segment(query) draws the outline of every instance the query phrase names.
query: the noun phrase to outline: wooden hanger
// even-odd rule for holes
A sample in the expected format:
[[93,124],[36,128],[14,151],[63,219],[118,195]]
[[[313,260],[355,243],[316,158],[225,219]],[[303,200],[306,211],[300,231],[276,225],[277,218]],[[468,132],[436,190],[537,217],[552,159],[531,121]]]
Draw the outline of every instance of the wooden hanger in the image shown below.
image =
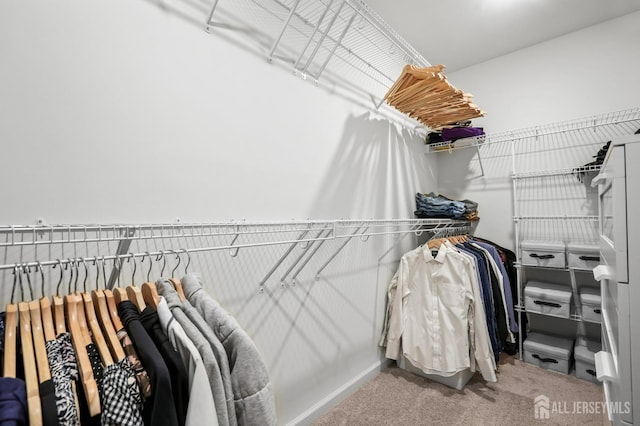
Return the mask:
[[119,340],[111,318],[105,294],[100,288],[96,290],[92,291],[91,295],[95,309],[96,307],[97,316],[104,332],[104,336],[111,350],[112,355],[116,361],[122,360],[125,356],[124,351]]
[[116,305],[117,304],[124,300],[129,300],[126,289],[118,287],[117,287],[113,289],[113,294]]
[[[5,329],[4,352],[3,375],[2,376],[16,378],[17,354],[17,345],[18,309],[18,305],[13,303],[15,290],[18,280],[19,270],[18,265],[15,265],[13,269],[13,283],[11,299],[11,303],[6,305],[5,312]],[[21,288],[22,290],[22,282],[20,282]]]
[[185,301],[187,300],[184,293],[182,285],[179,279],[175,278],[171,278],[170,281],[173,285],[181,301]]
[[157,291],[156,284],[152,282],[146,282],[142,284],[141,290],[143,297],[146,303],[153,308],[157,309],[160,299]]
[[[141,289],[142,294],[143,298],[147,305],[151,306],[152,308],[157,309],[160,299],[157,291],[156,284],[150,280],[150,277],[153,266],[152,258],[149,252],[145,252],[146,256],[149,260],[149,267],[146,278],[146,282],[142,284]],[[140,263],[144,262],[145,259],[144,256]]]
[[[41,276],[41,289],[42,297],[39,302],[39,314],[44,334],[45,341],[50,341],[55,340],[55,333],[52,310],[51,300],[45,296],[44,284],[45,282],[43,269],[41,264],[37,261],[37,271],[39,271]],[[30,305],[30,310],[33,310]],[[46,353],[46,347],[45,349],[45,355]]]
[[135,275],[137,268],[137,264],[134,256],[131,252],[130,256],[130,260],[133,260],[134,267],[131,280],[132,284],[126,287],[126,292],[128,297],[136,306],[141,313],[145,309],[146,305],[140,288],[135,285]]
[[406,65],[400,75],[384,96],[385,100],[395,108],[435,130],[451,123],[484,116],[485,113],[472,103],[472,95],[455,88],[447,79],[443,72],[445,67],[443,65],[421,68],[411,65]]
[[100,326],[97,319],[92,299],[90,293],[82,293],[82,298],[84,305],[84,309],[88,325],[91,331],[93,339],[97,347],[103,364],[106,366],[113,364],[113,359],[109,348],[104,337]]
[[38,371],[35,358],[31,327],[30,313],[28,303],[21,301],[18,305],[20,329],[20,336],[23,359],[29,419],[30,426],[38,425],[42,425],[42,416],[39,392]]
[[31,329],[33,340],[33,344],[38,373],[39,383],[43,383],[51,379],[46,347],[39,301],[35,300],[28,303],[31,323]]
[[73,293],[64,297],[67,314],[67,319],[72,341],[75,351],[77,359],[79,373],[85,393],[89,413],[91,417],[99,415],[101,411],[100,398],[98,391],[97,384],[93,375],[93,371],[86,347],[89,342],[84,340],[84,335],[80,328],[78,313],[81,307],[81,298]]
[[[170,278],[169,282],[171,282],[179,297],[180,301],[186,301],[186,299],[182,285],[178,278]],[[171,275],[174,276],[180,264],[181,260],[179,253],[172,251],[177,257],[178,262],[174,268],[171,272]],[[188,268],[188,264],[185,268],[185,275]],[[185,253],[189,254],[188,253],[185,249]],[[190,264],[190,257],[189,262]]]
[[51,302],[48,297],[44,297],[40,299],[40,308],[45,340],[47,341],[56,340],[56,335],[55,328],[53,318],[52,307]]
[[[104,292],[106,300],[109,313],[114,327],[116,331],[116,333],[122,329],[123,329],[123,325],[119,317],[116,304],[120,302],[116,300],[114,293],[110,289],[105,289]],[[124,295],[126,301],[126,291]]]
[[4,355],[3,374],[4,377],[9,377],[16,378],[16,366],[17,346],[16,342],[17,338],[18,312],[18,305],[11,303],[6,306],[5,327]]

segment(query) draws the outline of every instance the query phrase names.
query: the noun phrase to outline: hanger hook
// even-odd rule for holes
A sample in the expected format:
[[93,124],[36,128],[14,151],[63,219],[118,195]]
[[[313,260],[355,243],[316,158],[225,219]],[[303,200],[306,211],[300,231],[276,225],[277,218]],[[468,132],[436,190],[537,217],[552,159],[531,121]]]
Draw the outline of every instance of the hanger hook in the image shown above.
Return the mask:
[[127,262],[133,260],[133,269],[131,282],[134,286],[135,284],[135,276],[137,269],[137,265],[134,254],[133,253],[129,253],[130,256]]
[[60,270],[60,277],[56,287],[56,296],[59,296],[59,292],[60,286],[63,280],[63,267],[62,262],[59,258],[55,260],[59,263],[53,265],[53,269],[54,268],[57,266],[59,266]]
[[83,290],[86,294],[86,286],[88,278],[89,273],[88,270],[88,266],[85,259],[83,257],[79,257],[79,261],[83,264],[85,272],[85,276],[83,282]]
[[102,266],[102,270],[104,286],[105,290],[107,288],[106,271],[105,269],[106,265],[106,260],[104,256],[101,257]]
[[13,269],[13,273],[14,277],[13,282],[13,286],[11,296],[11,302],[13,305],[14,301],[14,300],[16,285],[19,278],[20,282],[21,295],[22,301],[24,298],[24,291],[22,287],[22,281],[20,268],[19,264],[15,263]]
[[178,253],[174,250],[171,250],[172,254],[176,254],[177,263],[175,267],[173,268],[171,272],[171,276],[173,277],[175,276],[175,272],[178,268],[181,262],[181,259]]
[[187,263],[185,267],[185,275],[189,274],[188,273],[188,267],[190,266],[191,260],[190,254],[188,250],[187,249],[183,249],[184,253],[187,255],[188,259]]
[[[145,252],[145,254],[149,261],[149,270],[148,268],[146,279],[147,277],[147,282],[150,282],[150,274],[152,270],[153,266],[153,260],[151,256],[149,251]],[[141,263],[144,261],[145,257],[143,257],[141,261]]]
[[38,265],[36,266],[37,270],[39,270],[41,278],[41,293],[43,298],[45,297],[45,293],[44,289],[45,285],[44,286],[45,280],[44,274],[43,270],[42,265],[40,261],[37,261],[36,264]]
[[92,266],[95,266],[96,268],[96,282],[95,284],[96,290],[99,289],[99,267],[98,260],[97,256],[94,256],[92,260]]
[[166,257],[164,251],[160,253],[162,254],[160,255],[163,261],[163,265],[161,271],[161,277],[163,277],[165,268],[167,263],[166,261]]
[[28,264],[29,263],[24,263],[22,269],[23,273],[25,274],[27,278],[28,286],[30,293],[31,300],[35,299],[34,298],[34,294],[32,284],[30,279],[30,275],[31,269]]
[[113,260],[113,268],[116,270],[117,274],[117,282],[116,286],[119,287],[120,287],[120,280],[121,264],[121,260],[119,256],[117,255],[115,256]]
[[78,281],[80,272],[79,267],[80,267],[79,263],[80,263],[78,259],[76,258],[74,261],[73,265],[75,269],[75,274],[76,272],[74,283],[74,292],[78,292]]

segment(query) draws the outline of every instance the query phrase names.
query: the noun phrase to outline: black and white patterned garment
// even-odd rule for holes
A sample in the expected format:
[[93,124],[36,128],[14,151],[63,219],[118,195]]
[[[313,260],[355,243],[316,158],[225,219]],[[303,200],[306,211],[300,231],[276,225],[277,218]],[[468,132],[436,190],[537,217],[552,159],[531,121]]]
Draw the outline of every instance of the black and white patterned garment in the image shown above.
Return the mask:
[[78,379],[78,369],[74,350],[71,341],[70,333],[61,333],[55,340],[46,341],[46,350],[50,368],[53,383],[55,388],[55,393],[58,419],[60,426],[79,426],[79,420],[72,383]]
[[102,411],[101,418],[101,424],[104,426],[143,426],[143,421],[141,412],[142,406],[142,399],[136,378],[136,374],[129,360],[125,357],[121,361],[107,366],[104,370],[102,380],[101,407]]
[[89,358],[93,373],[94,378],[98,386],[99,394],[101,391],[101,384],[103,377],[103,373],[104,367],[101,360],[97,346],[93,342],[86,345],[87,354]]

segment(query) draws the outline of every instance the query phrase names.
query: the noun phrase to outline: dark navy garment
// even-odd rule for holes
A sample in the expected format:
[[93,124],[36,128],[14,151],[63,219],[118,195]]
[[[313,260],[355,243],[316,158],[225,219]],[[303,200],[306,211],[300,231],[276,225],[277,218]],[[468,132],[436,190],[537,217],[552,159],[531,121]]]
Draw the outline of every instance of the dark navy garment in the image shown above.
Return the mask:
[[27,410],[27,399],[25,381],[15,378],[0,377],[0,426],[17,426],[28,425]]
[[483,303],[487,320],[487,324],[492,348],[496,362],[499,360],[500,344],[498,337],[498,331],[493,296],[488,269],[487,261],[478,251],[471,248],[466,243],[455,246],[458,248],[477,259],[478,271],[480,275],[480,284],[482,288]]
[[503,283],[505,299],[508,311],[507,312],[509,320],[509,328],[512,333],[518,333],[518,326],[515,317],[513,300],[510,280],[496,248],[489,244],[478,241],[474,241],[474,242],[488,251],[497,265],[503,278]]

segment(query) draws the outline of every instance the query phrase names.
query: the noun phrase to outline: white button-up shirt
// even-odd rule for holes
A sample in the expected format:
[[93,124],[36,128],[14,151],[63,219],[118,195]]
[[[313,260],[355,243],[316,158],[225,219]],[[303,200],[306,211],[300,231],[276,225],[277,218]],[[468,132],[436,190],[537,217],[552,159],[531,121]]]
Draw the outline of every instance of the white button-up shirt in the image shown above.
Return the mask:
[[472,287],[472,274],[475,274],[469,260],[459,253],[442,245],[435,258],[426,246],[418,248],[406,254],[401,260],[399,268],[389,287],[389,318],[386,356],[391,359],[398,359],[402,356],[426,373],[450,376],[471,367],[470,354],[474,356],[475,338],[486,339],[486,333],[475,336],[474,317],[474,293]]

